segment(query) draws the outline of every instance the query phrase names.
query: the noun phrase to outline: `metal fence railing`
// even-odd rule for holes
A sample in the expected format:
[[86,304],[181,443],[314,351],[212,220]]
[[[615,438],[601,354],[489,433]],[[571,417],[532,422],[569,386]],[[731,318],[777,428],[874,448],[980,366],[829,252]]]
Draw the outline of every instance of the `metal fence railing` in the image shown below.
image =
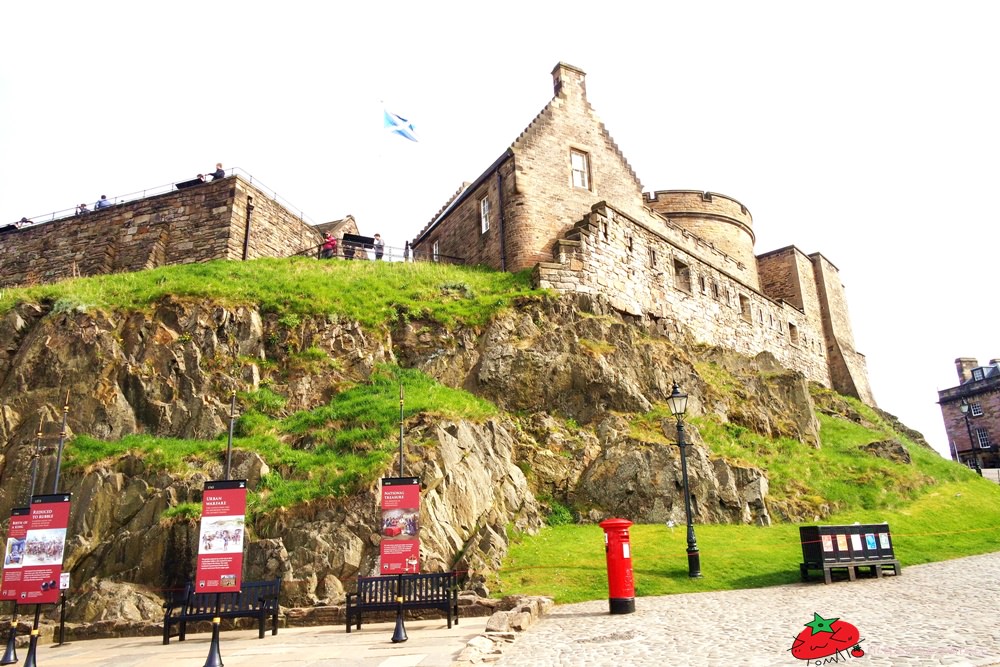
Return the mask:
[[370,246],[365,247],[339,242],[336,251],[330,257],[324,256],[323,247],[321,243],[295,253],[290,256],[313,257],[319,259],[361,260],[376,260],[394,262],[405,262],[430,261],[442,263],[462,265],[466,263],[465,258],[433,253],[420,250],[414,252],[408,245],[403,247],[385,245],[381,256],[377,256],[374,248]]
[[[241,168],[235,167],[226,171],[226,176],[240,175],[258,190],[264,194],[270,199],[296,215],[304,222],[312,226],[318,224],[307,216],[297,207],[278,195],[276,191],[266,185]],[[79,205],[33,216],[28,216],[19,221],[9,221],[12,226],[21,227],[27,224],[36,225],[73,217],[95,211],[96,203],[86,202],[88,211],[81,213]],[[112,207],[177,190],[175,181],[167,184],[160,185],[129,193],[112,196],[108,196],[107,200]],[[178,183],[188,179],[182,179]]]

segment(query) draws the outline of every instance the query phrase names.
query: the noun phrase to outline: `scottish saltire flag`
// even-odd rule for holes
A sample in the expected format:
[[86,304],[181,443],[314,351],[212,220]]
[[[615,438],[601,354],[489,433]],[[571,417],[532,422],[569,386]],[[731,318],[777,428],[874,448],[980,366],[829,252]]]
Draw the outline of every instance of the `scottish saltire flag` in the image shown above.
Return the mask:
[[407,120],[384,109],[384,128],[393,133],[415,142],[417,141],[415,134],[415,126]]

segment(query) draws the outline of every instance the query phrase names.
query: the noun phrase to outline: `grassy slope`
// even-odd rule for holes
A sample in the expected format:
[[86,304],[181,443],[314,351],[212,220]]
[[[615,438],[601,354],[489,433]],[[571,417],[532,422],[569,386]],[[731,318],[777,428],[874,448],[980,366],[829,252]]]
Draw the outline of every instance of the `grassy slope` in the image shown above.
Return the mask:
[[[721,425],[709,418],[694,419],[711,454],[767,468],[775,501],[802,509],[830,507],[836,510],[832,516],[808,525],[889,522],[897,555],[904,566],[1000,550],[1000,487],[889,430],[884,421],[864,405],[851,400],[850,404],[870,422],[868,426],[820,414],[822,448],[818,449],[787,439],[771,441],[736,427]],[[695,526],[704,577],[693,581],[687,575],[685,526],[636,525],[631,530],[637,596],[766,586],[798,581],[801,550],[797,524],[784,523],[768,527],[709,525]],[[497,594],[525,593],[551,595],[560,603],[606,598],[607,586],[603,533],[597,525],[568,525],[545,528],[539,536],[517,536],[495,586]],[[891,462],[860,452],[859,445],[888,438],[900,440],[911,454],[912,465]],[[664,409],[658,408],[634,421],[635,434],[670,447],[655,430]]]

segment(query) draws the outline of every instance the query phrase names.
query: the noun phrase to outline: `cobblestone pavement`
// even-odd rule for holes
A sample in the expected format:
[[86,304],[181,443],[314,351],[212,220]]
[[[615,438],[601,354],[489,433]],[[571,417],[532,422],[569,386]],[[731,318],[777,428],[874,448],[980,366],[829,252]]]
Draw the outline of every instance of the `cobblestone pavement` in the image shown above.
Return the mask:
[[[850,664],[858,667],[947,665],[964,666],[1000,665],[1000,552],[990,554],[904,568],[901,576],[822,583],[807,583],[757,589],[638,598],[634,614],[610,616],[607,600],[559,606],[516,639],[495,664],[504,667],[604,666],[627,667],[653,665],[722,667],[787,665]],[[864,657],[854,658],[847,651],[826,662],[797,660],[790,652],[792,640],[817,613],[826,618],[837,617],[859,628]]]

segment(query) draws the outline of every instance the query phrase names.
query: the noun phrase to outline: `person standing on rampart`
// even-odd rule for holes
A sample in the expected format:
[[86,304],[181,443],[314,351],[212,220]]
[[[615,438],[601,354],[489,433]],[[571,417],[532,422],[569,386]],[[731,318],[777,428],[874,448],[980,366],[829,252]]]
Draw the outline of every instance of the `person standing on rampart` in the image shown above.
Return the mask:
[[374,247],[375,260],[378,261],[382,259],[384,251],[384,242],[381,238],[379,233],[374,234],[373,249]]
[[324,242],[322,245],[321,258],[326,259],[332,258],[336,255],[337,247],[337,239],[329,232],[324,233]]
[[216,170],[210,174],[213,181],[225,178],[225,172],[222,167],[222,163],[216,163]]
[[111,202],[107,199],[106,195],[101,195],[100,199],[95,203],[95,210],[98,210],[109,207],[111,206]]

